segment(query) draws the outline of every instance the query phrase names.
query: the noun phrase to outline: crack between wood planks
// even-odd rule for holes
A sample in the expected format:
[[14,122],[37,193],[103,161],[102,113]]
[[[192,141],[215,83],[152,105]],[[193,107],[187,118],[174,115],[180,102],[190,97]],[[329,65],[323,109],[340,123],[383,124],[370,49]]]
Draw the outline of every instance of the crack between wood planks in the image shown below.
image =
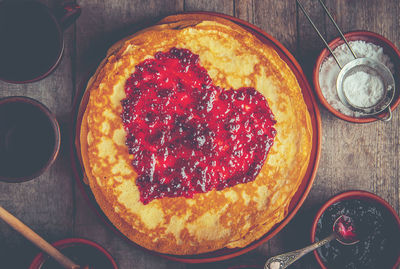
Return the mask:
[[252,0],[251,3],[252,20],[252,24],[255,24],[255,4],[254,0]]
[[[72,81],[73,92],[72,95],[70,116],[71,120],[73,115],[72,115],[74,108],[71,106],[74,104],[74,100],[77,94],[77,89],[76,82],[77,78],[76,74],[77,68],[77,47],[76,43],[77,39],[77,30],[76,21],[73,25],[73,44],[71,61]],[[77,204],[76,201],[77,197],[76,196],[76,184],[75,180],[72,180],[72,191],[73,201],[72,210],[73,208],[72,214],[73,218],[72,219],[72,234],[75,235],[76,225]],[[74,129],[74,121],[70,121],[70,128]],[[74,154],[74,150],[72,148],[69,154]],[[70,135],[74,134],[71,130]]]
[[297,2],[296,3],[296,34],[297,35],[296,42],[296,49],[295,53],[297,56],[298,58],[300,55],[300,43],[299,39],[300,41],[299,19],[299,8]]

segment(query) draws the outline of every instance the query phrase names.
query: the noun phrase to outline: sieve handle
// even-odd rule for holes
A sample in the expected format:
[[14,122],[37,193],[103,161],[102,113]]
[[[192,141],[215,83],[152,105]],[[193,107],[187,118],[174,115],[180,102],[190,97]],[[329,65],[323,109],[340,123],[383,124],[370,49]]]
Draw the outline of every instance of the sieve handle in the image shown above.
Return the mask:
[[319,0],[320,5],[324,8],[324,10],[328,16],[331,21],[334,25],[342,38],[351,52],[355,59],[357,59],[357,57],[350,45],[345,37],[343,33],[335,21],[325,5],[322,0]]
[[342,69],[342,66],[339,61],[336,57],[329,45],[318,29],[313,22],[309,15],[305,10],[302,4],[297,0],[296,1],[297,3],[300,8],[312,26],[319,36],[320,38],[324,43],[326,47],[330,52],[331,54],[334,58],[340,69]]
[[382,117],[376,117],[380,120],[386,122],[390,121],[392,117],[392,113],[391,108],[389,105],[387,109],[388,110],[387,115],[381,118]]
[[[334,54],[332,50],[327,42],[313,22],[309,15],[305,10],[303,6],[300,2],[299,0],[296,0],[297,4],[300,8],[312,26],[319,36],[320,38],[324,43],[326,47],[334,58],[341,70],[342,66],[337,58]],[[325,5],[322,1],[323,0],[319,0],[320,5],[322,6],[325,12],[338,31],[341,37],[351,52],[354,58],[357,59],[357,57],[347,40],[337,24],[330,13]]]

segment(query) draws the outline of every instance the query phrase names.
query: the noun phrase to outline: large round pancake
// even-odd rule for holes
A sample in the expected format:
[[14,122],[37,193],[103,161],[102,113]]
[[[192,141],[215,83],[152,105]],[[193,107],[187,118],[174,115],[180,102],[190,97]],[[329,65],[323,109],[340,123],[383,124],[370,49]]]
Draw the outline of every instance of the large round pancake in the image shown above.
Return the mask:
[[[86,174],[91,188],[101,208],[114,225],[133,241],[149,249],[169,254],[192,254],[205,252],[227,247],[242,247],[261,237],[273,226],[285,217],[291,199],[299,186],[307,168],[311,149],[312,131],[308,112],[295,76],[274,50],[257,39],[236,25],[223,19],[209,18],[205,21],[179,16],[169,22],[149,28],[119,42],[110,49],[106,58],[99,67],[87,86],[90,96],[82,122],[81,131],[81,153]],[[253,182],[238,185],[224,190],[198,194],[193,199],[183,198],[165,198],[155,200],[144,206],[139,200],[139,193],[135,184],[136,174],[130,164],[133,156],[129,155],[125,143],[125,136],[120,115],[122,111],[121,100],[125,97],[124,86],[126,80],[135,69],[135,65],[159,51],[165,51],[172,47],[186,48],[199,55],[201,63],[208,71],[215,84],[225,88],[254,87],[265,96],[277,120],[277,136],[261,172]]]

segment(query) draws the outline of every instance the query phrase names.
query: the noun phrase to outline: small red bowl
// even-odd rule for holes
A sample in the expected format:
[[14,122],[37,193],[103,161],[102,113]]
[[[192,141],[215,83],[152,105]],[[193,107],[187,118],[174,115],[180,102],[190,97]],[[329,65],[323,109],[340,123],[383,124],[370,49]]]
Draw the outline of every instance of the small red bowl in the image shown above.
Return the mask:
[[[118,267],[115,261],[109,252],[103,248],[103,247],[96,243],[82,238],[67,238],[69,239],[64,239],[51,244],[55,247],[60,250],[71,247],[80,246],[88,246],[96,250],[103,255],[110,264],[112,269],[118,269]],[[38,269],[42,268],[43,264],[50,259],[47,255],[43,253],[39,253],[34,259],[31,264],[29,268],[30,269]]]
[[[389,212],[393,219],[397,224],[399,232],[400,234],[400,219],[396,212],[389,203],[380,197],[372,193],[365,191],[359,191],[356,190],[352,191],[347,191],[334,196],[325,203],[319,210],[313,222],[311,230],[311,242],[315,242],[316,230],[318,222],[324,212],[332,205],[340,201],[356,199],[360,199],[370,201],[374,203],[378,204],[382,206]],[[323,262],[320,256],[316,250],[314,250],[314,255],[321,268],[328,269],[327,265]],[[396,269],[400,264],[400,255],[399,255],[393,267],[391,268]]]
[[[380,35],[369,31],[354,31],[344,34],[344,35],[348,41],[355,41],[360,40],[375,44],[383,48],[384,53],[389,56],[395,68],[395,74],[394,74],[396,90],[395,91],[395,95],[390,105],[392,113],[400,102],[400,61],[400,52],[391,41]],[[316,94],[319,100],[324,107],[337,117],[346,121],[356,123],[367,123],[379,120],[375,117],[353,117],[345,115],[334,108],[327,102],[321,91],[319,80],[319,72],[324,59],[330,55],[328,49],[324,48],[319,55],[313,70],[313,83]],[[332,50],[341,45],[344,44],[344,40],[339,37],[331,41],[329,45]],[[382,118],[386,116],[387,112],[386,110],[375,116]]]

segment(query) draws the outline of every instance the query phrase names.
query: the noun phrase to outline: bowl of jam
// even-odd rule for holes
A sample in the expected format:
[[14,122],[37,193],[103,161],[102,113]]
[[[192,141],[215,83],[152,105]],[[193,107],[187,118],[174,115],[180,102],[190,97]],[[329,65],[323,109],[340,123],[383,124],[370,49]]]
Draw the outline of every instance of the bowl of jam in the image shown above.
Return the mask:
[[382,269],[397,268],[400,264],[400,219],[395,210],[384,200],[374,194],[364,191],[348,191],[335,196],[325,203],[318,212],[312,226],[311,235],[311,241],[315,242],[323,239],[331,234],[334,221],[341,215],[345,215],[351,217],[354,221],[354,227],[360,240],[356,245],[344,245],[335,240],[328,243],[313,252],[321,268],[362,269],[373,269],[378,268]]
[[[79,265],[83,268],[98,269],[118,269],[117,265],[110,253],[98,244],[92,241],[86,239],[80,238],[70,238],[61,240],[54,243],[53,246],[57,248],[61,252],[68,257],[74,262]],[[65,269],[53,259],[46,254],[40,252],[34,259],[29,269]]]

